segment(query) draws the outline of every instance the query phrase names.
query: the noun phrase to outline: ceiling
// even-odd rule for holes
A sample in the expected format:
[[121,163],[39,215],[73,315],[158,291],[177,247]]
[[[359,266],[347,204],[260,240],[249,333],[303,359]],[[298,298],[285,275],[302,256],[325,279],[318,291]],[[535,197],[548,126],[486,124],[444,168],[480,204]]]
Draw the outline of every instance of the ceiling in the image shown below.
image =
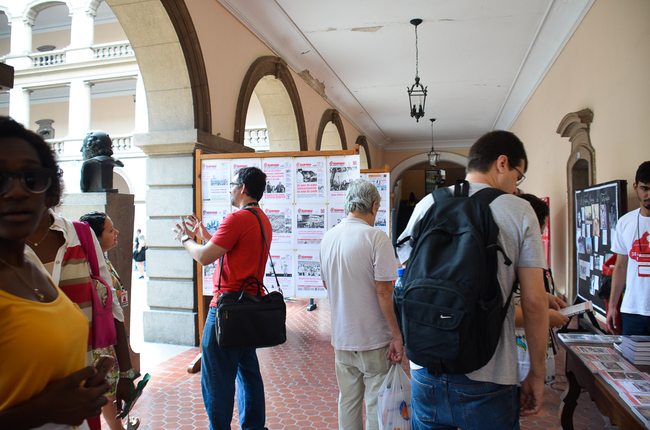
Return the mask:
[[[326,2],[311,0],[218,0],[294,70],[312,78],[314,86],[322,86],[329,102],[375,144],[389,151],[425,150],[431,147],[431,118],[436,118],[434,136],[436,149],[466,149],[481,135],[493,129],[509,129],[595,0],[330,0]],[[422,84],[428,87],[425,115],[419,122],[409,116],[407,88],[415,82],[415,27],[409,23],[414,17],[424,20],[418,27],[419,73]]]

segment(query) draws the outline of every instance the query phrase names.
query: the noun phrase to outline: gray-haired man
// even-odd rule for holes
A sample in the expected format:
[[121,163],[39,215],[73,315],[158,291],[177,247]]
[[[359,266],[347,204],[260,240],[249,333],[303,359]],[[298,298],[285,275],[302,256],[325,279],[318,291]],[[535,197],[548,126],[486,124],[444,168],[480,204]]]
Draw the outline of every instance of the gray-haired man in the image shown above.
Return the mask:
[[380,196],[375,186],[364,180],[356,180],[348,187],[345,204],[346,218],[326,233],[322,241],[320,255],[322,280],[327,289],[331,307],[331,342],[335,350],[335,369],[340,392],[339,399],[339,429],[344,430],[363,430],[362,404],[365,397],[366,406],[366,430],[378,430],[377,403],[377,393],[391,365],[401,362],[403,351],[402,340],[392,306],[393,281],[397,278],[398,263],[389,238],[384,232],[373,227],[380,204]]

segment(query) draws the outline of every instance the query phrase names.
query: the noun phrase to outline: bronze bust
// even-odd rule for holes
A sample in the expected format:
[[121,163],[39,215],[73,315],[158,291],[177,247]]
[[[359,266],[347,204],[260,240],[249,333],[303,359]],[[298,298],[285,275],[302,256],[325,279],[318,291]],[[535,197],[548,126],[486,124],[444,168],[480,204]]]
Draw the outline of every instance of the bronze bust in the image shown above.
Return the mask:
[[113,188],[113,169],[116,165],[121,167],[125,166],[122,162],[113,158],[112,141],[109,135],[102,131],[91,131],[84,137],[81,151],[83,154],[84,163],[82,165],[80,187],[82,192],[108,192],[115,193],[119,190]]

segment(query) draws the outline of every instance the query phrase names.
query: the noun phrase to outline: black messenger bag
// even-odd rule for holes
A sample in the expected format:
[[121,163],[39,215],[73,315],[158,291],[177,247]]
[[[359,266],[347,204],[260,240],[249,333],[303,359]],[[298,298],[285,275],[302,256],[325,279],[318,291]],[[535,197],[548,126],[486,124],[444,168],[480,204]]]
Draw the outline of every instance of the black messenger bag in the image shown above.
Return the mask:
[[[225,350],[250,349],[275,346],[286,342],[286,306],[272,260],[271,265],[275,276],[279,291],[268,292],[267,288],[255,277],[249,277],[242,284],[238,292],[225,292],[220,295],[217,303],[216,324],[216,336],[219,347]],[[267,249],[271,258],[270,251],[260,218],[254,209],[242,208],[253,213],[258,219]],[[219,292],[224,257],[222,257],[218,289]],[[256,294],[247,293],[247,289],[252,286],[257,290]],[[266,291],[267,295],[262,295],[262,290]]]

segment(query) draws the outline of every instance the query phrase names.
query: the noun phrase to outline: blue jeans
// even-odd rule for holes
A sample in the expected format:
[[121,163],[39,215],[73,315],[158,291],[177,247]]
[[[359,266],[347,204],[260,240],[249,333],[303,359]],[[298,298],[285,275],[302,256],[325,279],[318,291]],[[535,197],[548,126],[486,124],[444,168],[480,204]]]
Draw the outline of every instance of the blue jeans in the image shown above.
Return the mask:
[[650,335],[650,316],[639,315],[637,314],[621,313],[621,323],[622,327],[621,332],[622,335]]
[[472,381],[464,375],[454,375],[448,374],[432,375],[425,368],[411,371],[412,430],[440,429],[489,430],[519,429],[519,414],[520,410],[517,386]]
[[224,350],[218,347],[216,336],[216,308],[211,307],[205,324],[202,340],[201,384],[204,403],[210,422],[209,430],[229,430],[233,414],[235,390],[236,394],[241,430],[260,430],[265,429],[265,402],[263,382],[255,349],[243,350]]

